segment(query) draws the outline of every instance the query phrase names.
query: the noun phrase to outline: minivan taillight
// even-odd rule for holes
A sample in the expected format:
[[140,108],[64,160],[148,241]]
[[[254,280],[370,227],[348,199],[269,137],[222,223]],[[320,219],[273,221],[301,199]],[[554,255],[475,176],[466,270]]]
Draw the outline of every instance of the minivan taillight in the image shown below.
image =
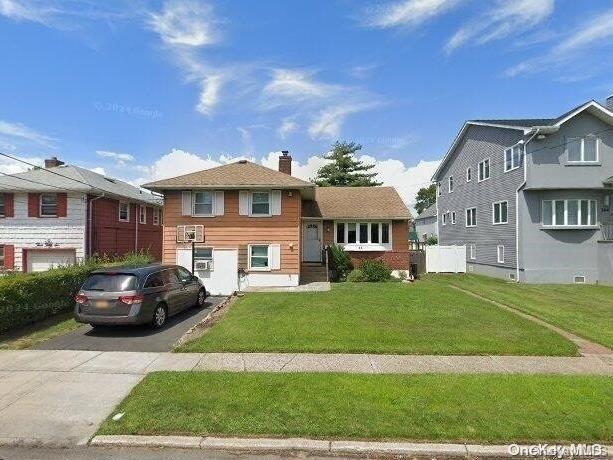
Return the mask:
[[135,295],[131,296],[123,296],[119,297],[119,300],[124,303],[128,305],[130,305],[143,302],[144,298],[142,295]]
[[88,297],[85,295],[81,294],[77,294],[75,297],[75,301],[80,304],[84,304],[88,301]]

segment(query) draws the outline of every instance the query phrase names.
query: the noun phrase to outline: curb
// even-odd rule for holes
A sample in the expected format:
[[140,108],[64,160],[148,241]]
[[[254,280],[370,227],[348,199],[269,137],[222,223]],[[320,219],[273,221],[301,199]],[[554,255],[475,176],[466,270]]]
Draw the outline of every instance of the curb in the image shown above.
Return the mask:
[[[379,442],[340,440],[323,440],[300,438],[235,438],[213,437],[164,436],[113,435],[98,435],[90,441],[90,446],[105,447],[143,447],[160,448],[169,447],[215,451],[269,453],[305,453],[311,455],[329,455],[336,456],[345,455],[357,457],[383,457],[474,458],[503,458],[514,457],[510,452],[510,445],[447,444],[443,443]],[[613,458],[613,446],[600,445],[606,447],[607,455],[598,457],[592,454],[591,458]],[[569,452],[564,457],[571,457]]]

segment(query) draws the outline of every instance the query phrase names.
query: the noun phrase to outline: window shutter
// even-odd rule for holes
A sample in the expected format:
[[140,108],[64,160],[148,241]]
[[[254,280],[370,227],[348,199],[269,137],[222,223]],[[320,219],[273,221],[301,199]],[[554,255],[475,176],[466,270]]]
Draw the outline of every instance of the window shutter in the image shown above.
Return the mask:
[[281,190],[272,190],[271,197],[271,214],[274,215],[281,215]]
[[214,210],[214,215],[219,216],[223,216],[224,214],[224,191],[216,191],[215,193],[214,204],[215,209]]
[[248,215],[250,214],[249,209],[249,203],[250,193],[247,191],[240,191],[239,194],[239,215]]
[[5,217],[14,217],[14,194],[12,193],[5,193],[4,196],[5,213]]
[[199,242],[204,242],[204,226],[202,225],[196,225],[195,228],[196,241]]
[[185,216],[191,216],[192,214],[192,192],[190,191],[183,191],[182,194],[182,215]]
[[269,261],[271,270],[279,270],[280,268],[280,245],[278,244],[271,244],[269,247]]
[[65,193],[58,193],[57,196],[57,216],[60,217],[66,217],[67,215],[67,194]]
[[177,228],[176,241],[179,242],[184,242],[185,240],[185,226],[183,225],[178,225]]
[[36,193],[28,193],[28,217],[40,217],[39,212],[40,214],[39,200],[40,202],[40,194]]
[[14,245],[4,245],[4,267],[8,269],[13,269],[14,267],[14,256],[15,254]]

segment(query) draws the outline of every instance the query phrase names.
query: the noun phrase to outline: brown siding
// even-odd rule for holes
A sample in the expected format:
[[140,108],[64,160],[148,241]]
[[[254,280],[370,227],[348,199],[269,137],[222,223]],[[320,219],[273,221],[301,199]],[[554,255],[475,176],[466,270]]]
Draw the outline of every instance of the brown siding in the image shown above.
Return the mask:
[[147,251],[157,260],[161,260],[162,252],[162,226],[153,224],[153,213],[152,208],[148,207],[146,224],[138,224],[138,246],[135,246],[136,230],[136,222],[138,218],[138,204],[130,204],[130,222],[122,222],[118,220],[118,213],[119,201],[108,198],[101,198],[92,202],[93,210],[92,244],[93,252],[101,255],[105,254],[109,256],[121,256],[136,249]]
[[176,247],[184,244],[176,243],[176,225],[204,225],[205,241],[204,245],[219,248],[235,248],[239,250],[239,267],[247,268],[247,245],[254,243],[272,243],[281,245],[281,269],[273,273],[299,273],[300,267],[300,226],[301,204],[300,193],[294,189],[291,193],[286,190],[282,191],[282,215],[267,217],[251,217],[239,215],[239,192],[235,190],[226,190],[224,194],[224,215],[215,217],[193,217],[181,215],[181,191],[165,191],[163,246],[163,263],[176,263]]

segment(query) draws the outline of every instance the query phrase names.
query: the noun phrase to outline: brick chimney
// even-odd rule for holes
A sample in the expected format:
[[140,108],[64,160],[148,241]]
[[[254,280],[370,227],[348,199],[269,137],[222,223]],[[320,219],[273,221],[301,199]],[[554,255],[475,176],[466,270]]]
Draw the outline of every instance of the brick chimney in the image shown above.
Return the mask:
[[60,166],[65,164],[64,162],[59,160],[55,156],[47,159],[45,159],[45,168],[51,168]]
[[279,157],[279,168],[278,166],[279,171],[286,174],[291,175],[292,169],[292,158],[289,154],[289,151],[284,151],[280,152],[282,153]]
[[606,106],[608,109],[613,111],[613,94],[611,94],[606,100]]

